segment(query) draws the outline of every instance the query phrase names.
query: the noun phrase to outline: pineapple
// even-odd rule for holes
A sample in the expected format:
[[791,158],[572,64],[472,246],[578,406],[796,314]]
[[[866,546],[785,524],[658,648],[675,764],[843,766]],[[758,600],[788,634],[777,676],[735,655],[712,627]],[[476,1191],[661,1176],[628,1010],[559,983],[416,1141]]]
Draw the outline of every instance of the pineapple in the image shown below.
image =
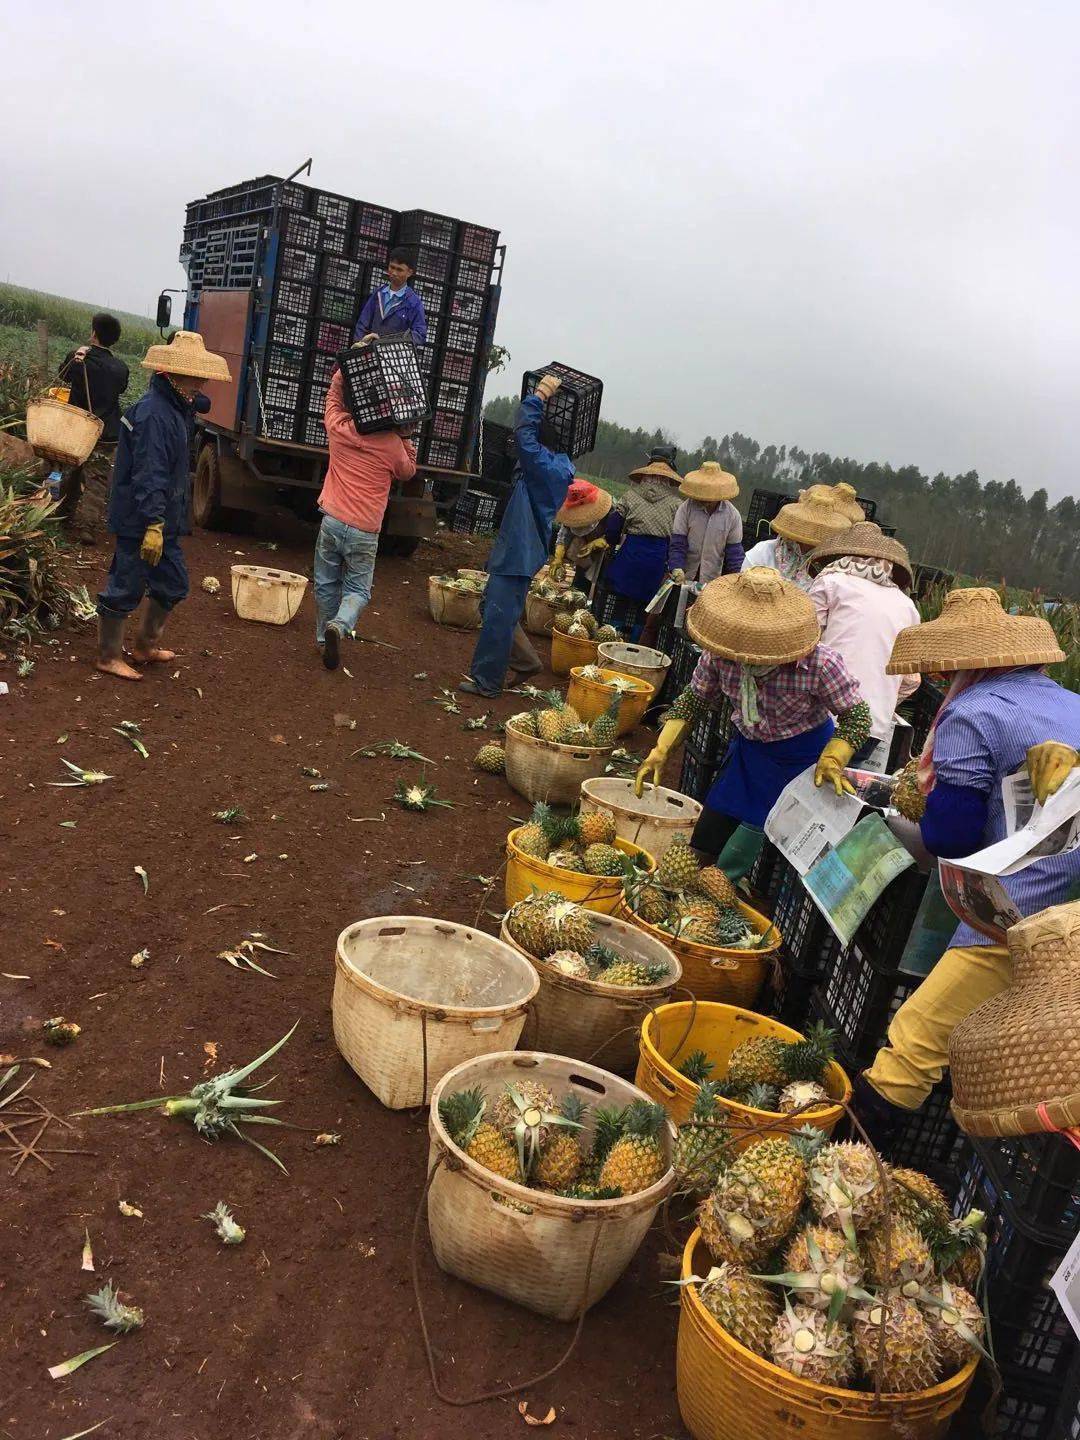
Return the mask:
[[672,914],[679,919],[695,919],[710,925],[714,925],[721,916],[721,907],[704,895],[683,893],[677,896],[672,906]]
[[622,853],[613,845],[602,843],[588,845],[584,853],[583,862],[585,871],[590,874],[601,876],[613,877],[622,873],[623,867]]
[[581,872],[584,864],[582,855],[576,848],[567,845],[551,850],[547,856],[546,863],[555,868]]
[[584,608],[573,611],[572,622],[582,626],[585,630],[589,639],[595,638],[598,628],[598,623],[590,611]]
[[888,1167],[888,1172],[893,1184],[891,1195],[894,1214],[917,1224],[923,1211],[929,1212],[931,1217],[942,1225],[947,1225],[951,1217],[950,1209],[944,1194],[932,1180],[920,1172],[910,1169]]
[[[508,1084],[501,1095],[494,1101],[490,1111],[490,1122],[502,1133],[508,1137],[513,1136],[522,1108],[551,1113],[558,1110],[558,1102],[553,1090],[538,1081],[521,1080],[512,1085]],[[544,1129],[541,1144],[548,1138],[548,1132]]]
[[678,1067],[679,1073],[699,1086],[708,1080],[715,1066],[703,1049],[697,1049],[688,1053]]
[[565,634],[569,629],[572,622],[570,611],[560,609],[553,619],[553,629]]
[[515,1147],[505,1135],[493,1124],[484,1120],[486,1101],[481,1088],[454,1093],[439,1102],[440,1117],[454,1143],[478,1164],[504,1179],[521,1182],[522,1176]]
[[919,788],[917,777],[917,758],[910,761],[900,773],[893,788],[892,803],[895,809],[906,818],[917,823],[923,818],[926,805],[926,798]]
[[824,1223],[841,1230],[854,1246],[856,1233],[867,1231],[883,1219],[885,1211],[885,1194],[874,1153],[864,1144],[853,1142],[837,1142],[826,1145],[811,1164],[808,1180],[809,1199],[814,1212]]
[[598,1182],[601,1187],[617,1187],[627,1196],[646,1190],[659,1181],[669,1168],[661,1138],[662,1128],[666,1121],[666,1113],[661,1105],[644,1101],[633,1101],[627,1106],[623,1116],[621,1137],[609,1149],[600,1170]]
[[668,975],[668,968],[664,964],[645,965],[629,960],[622,960],[604,969],[597,978],[604,984],[634,988],[641,988],[657,984]]
[[563,974],[574,978],[586,980],[591,978],[590,967],[583,956],[571,950],[559,950],[552,953],[546,957],[546,963]]
[[[929,1247],[916,1227],[909,1221],[896,1217],[891,1220],[884,1220],[867,1231],[861,1238],[862,1251],[865,1257],[868,1278],[873,1285],[882,1289],[903,1286],[910,1282],[921,1282],[930,1275],[932,1268]],[[888,1263],[886,1264],[886,1233],[888,1237]]]
[[792,1114],[802,1111],[808,1107],[826,1106],[832,1103],[826,1089],[815,1081],[792,1081],[781,1090],[778,1101],[778,1109],[780,1113]]
[[535,714],[529,710],[514,715],[506,722],[507,728],[511,728],[519,733],[533,738],[537,737],[536,720]]
[[616,823],[614,818],[608,811],[596,811],[581,814],[578,818],[578,824],[581,841],[586,847],[596,844],[613,845],[616,837]]
[[602,683],[603,679],[603,672],[601,667],[595,664],[588,664],[580,668],[580,678],[593,682]]
[[474,761],[475,767],[489,774],[501,775],[505,773],[505,752],[501,745],[493,743],[486,743],[478,752]]
[[[549,926],[548,913],[560,898],[548,893],[535,893],[513,906],[506,916],[506,923],[510,936],[529,954],[538,958],[544,958]],[[553,949],[566,948],[553,945]]]
[[619,962],[620,957],[614,949],[599,942],[595,942],[588,947],[584,957],[588,966],[590,975],[592,979],[603,978],[603,972],[609,967]]
[[697,879],[697,888],[705,895],[723,908],[729,908],[737,904],[737,896],[734,886],[725,873],[716,866],[706,866],[699,871]]
[[942,1359],[944,1370],[949,1374],[954,1373],[971,1359],[973,1351],[981,1351],[985,1327],[985,1318],[976,1298],[966,1289],[941,1279],[919,1295],[918,1304]]
[[751,1276],[742,1267],[726,1263],[712,1269],[698,1289],[699,1300],[726,1332],[746,1348],[763,1357],[768,1356],[770,1337],[779,1314],[779,1302],[769,1289]]
[[85,1297],[85,1303],[102,1322],[108,1328],[122,1334],[141,1327],[145,1321],[142,1309],[122,1303],[118,1293],[110,1280],[99,1290]]
[[590,912],[581,906],[565,900],[560,897],[547,907],[545,915],[545,928],[541,951],[537,952],[542,959],[554,951],[568,949],[583,955],[590,949],[595,937],[595,923]]
[[791,1042],[775,1036],[753,1036],[734,1048],[728,1064],[728,1077],[732,1084],[741,1088],[756,1083],[774,1084],[782,1089],[795,1080],[819,1082],[833,1055],[833,1032],[821,1023],[811,1025],[802,1041]]
[[596,634],[594,638],[600,643],[612,642],[618,640],[619,636],[618,630],[612,625],[600,625],[597,629]]
[[573,620],[566,632],[570,637],[578,639],[589,639],[589,632],[583,625]]
[[637,897],[636,913],[649,924],[660,925],[667,920],[671,911],[671,902],[662,889],[652,883],[647,883],[641,887]]
[[617,692],[613,697],[607,709],[593,720],[590,730],[590,738],[593,745],[599,747],[613,747],[617,734],[618,717],[623,697]]
[[514,842],[523,853],[539,859],[545,859],[552,847],[549,831],[553,818],[552,811],[542,802],[537,802],[527,824],[519,828]]
[[565,701],[556,689],[547,694],[548,707],[536,712],[536,730],[538,738],[557,743],[559,741],[565,727]]
[[749,1087],[743,1094],[742,1103],[751,1109],[772,1114],[778,1114],[779,1092],[775,1086],[764,1084],[756,1084]]
[[850,1330],[840,1324],[832,1324],[820,1311],[801,1304],[793,1307],[786,1301],[784,1314],[777,1320],[770,1338],[769,1354],[774,1363],[793,1374],[811,1382],[836,1388],[847,1388],[855,1372],[855,1351]]
[[508,1084],[503,1094],[496,1101],[492,1111],[492,1121],[507,1139],[513,1138],[516,1144],[517,1158],[522,1174],[528,1179],[534,1170],[542,1153],[550,1143],[554,1129],[582,1129],[580,1121],[569,1118],[557,1108],[553,1092],[538,1082],[523,1081],[516,1084]]
[[57,1016],[46,1020],[42,1025],[45,1042],[57,1046],[65,1046],[73,1043],[81,1032],[81,1027],[75,1022],[66,1020],[63,1016]]
[[942,1359],[931,1330],[916,1305],[911,1300],[894,1296],[887,1305],[877,1301],[864,1303],[856,1313],[852,1324],[856,1355],[863,1374],[872,1384],[877,1374],[882,1331],[884,1335],[882,1390],[886,1393],[907,1393],[925,1390],[936,1384],[942,1376]]
[[[566,1129],[558,1129],[547,1141],[540,1150],[533,1176],[535,1183],[549,1189],[561,1190],[574,1185],[586,1159],[577,1136]],[[564,1119],[580,1129],[585,1109],[583,1102],[572,1092],[563,1097],[560,1107],[560,1113]]]
[[950,1282],[973,1292],[977,1290],[982,1273],[986,1246],[985,1226],[986,1216],[982,1210],[972,1210],[964,1217],[957,1220],[950,1219],[943,1226],[925,1216],[920,1227],[929,1245],[937,1273]]
[[795,1234],[788,1244],[784,1257],[785,1273],[761,1278],[786,1287],[792,1291],[797,1302],[815,1309],[828,1311],[832,1319],[838,1319],[850,1296],[865,1298],[860,1288],[865,1273],[860,1255],[850,1247],[839,1232],[821,1225],[809,1224]]
[[817,1134],[817,1140],[795,1136],[763,1140],[741,1153],[721,1175],[716,1188],[706,1203],[710,1223],[702,1219],[703,1237],[718,1262],[727,1259],[751,1265],[761,1262],[789,1234],[796,1222],[806,1194],[807,1168],[804,1155],[821,1137]]
[[678,1129],[673,1161],[681,1192],[692,1194],[705,1194],[712,1190],[727,1159],[729,1133],[716,1109],[717,1083],[706,1080],[700,1084],[689,1120]]
[[699,872],[698,861],[685,835],[675,835],[658,865],[655,877],[657,883],[666,890],[679,891],[692,888],[696,885]]

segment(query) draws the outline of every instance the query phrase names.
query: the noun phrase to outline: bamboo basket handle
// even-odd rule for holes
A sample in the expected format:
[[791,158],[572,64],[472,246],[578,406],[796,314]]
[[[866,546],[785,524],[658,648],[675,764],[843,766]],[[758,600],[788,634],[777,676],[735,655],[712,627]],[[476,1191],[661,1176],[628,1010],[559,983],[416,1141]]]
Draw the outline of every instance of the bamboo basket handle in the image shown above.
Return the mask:
[[[87,410],[92,414],[92,406],[84,357],[80,363],[80,367],[83,375],[85,393],[86,391]],[[59,376],[60,379],[66,379],[68,371],[75,362],[75,357],[73,356],[61,369]],[[44,385],[40,393],[43,395],[48,387]]]

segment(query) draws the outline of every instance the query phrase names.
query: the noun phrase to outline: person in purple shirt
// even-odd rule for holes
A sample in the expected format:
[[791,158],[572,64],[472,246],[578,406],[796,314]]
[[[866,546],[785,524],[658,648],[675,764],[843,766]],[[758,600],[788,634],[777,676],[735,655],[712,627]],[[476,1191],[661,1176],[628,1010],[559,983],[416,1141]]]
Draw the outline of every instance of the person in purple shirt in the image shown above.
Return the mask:
[[408,334],[417,347],[424,345],[427,338],[427,324],[422,300],[409,283],[415,273],[411,252],[402,246],[390,251],[387,269],[388,282],[370,296],[362,308],[354,333],[354,341],[399,334]]
[[[1064,689],[1046,674],[1044,666],[1065,660],[1051,625],[1044,618],[1006,614],[996,590],[974,588],[950,591],[940,617],[899,632],[887,670],[889,674],[950,673],[953,680],[917,764],[918,799],[902,807],[909,818],[919,819],[922,840],[931,853],[944,858],[966,857],[1007,835],[1002,781],[1027,764],[1037,797],[1044,798],[1052,786],[1039,773],[1043,751],[1070,756],[1080,745],[1080,696]],[[891,1020],[887,1043],[855,1082],[855,1104],[863,1124],[879,1146],[887,1146],[904,1116],[919,1109],[945,1073],[952,1031],[967,1014],[1012,983],[1008,948],[963,923],[933,970]],[[1018,911],[1025,917],[1073,898],[1080,890],[1080,849],[1047,857],[999,880]],[[1058,766],[1057,786],[1068,772],[1068,766]]]

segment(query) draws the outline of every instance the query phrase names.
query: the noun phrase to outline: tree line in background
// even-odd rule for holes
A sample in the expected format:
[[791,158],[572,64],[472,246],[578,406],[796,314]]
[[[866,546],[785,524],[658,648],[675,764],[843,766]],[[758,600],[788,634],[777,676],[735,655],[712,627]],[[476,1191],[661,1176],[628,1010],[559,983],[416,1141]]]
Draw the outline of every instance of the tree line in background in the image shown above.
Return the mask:
[[[792,493],[811,483],[850,483],[860,496],[877,501],[877,520],[894,526],[915,560],[953,572],[1043,591],[1046,596],[1080,597],[1080,504],[1070,495],[1050,506],[1045,488],[1026,496],[1015,480],[981,482],[977,472],[929,477],[913,465],[900,467],[806,452],[795,446],[763,445],[736,432],[718,439],[707,435],[697,450],[679,450],[679,469],[685,473],[707,459],[717,460],[740,479],[739,507],[744,514],[754,488]],[[580,472],[604,479],[621,479],[640,462],[650,446],[673,442],[663,430],[632,429],[601,419],[595,449],[577,462]],[[517,400],[500,396],[486,405],[486,417],[503,424],[512,424]]]

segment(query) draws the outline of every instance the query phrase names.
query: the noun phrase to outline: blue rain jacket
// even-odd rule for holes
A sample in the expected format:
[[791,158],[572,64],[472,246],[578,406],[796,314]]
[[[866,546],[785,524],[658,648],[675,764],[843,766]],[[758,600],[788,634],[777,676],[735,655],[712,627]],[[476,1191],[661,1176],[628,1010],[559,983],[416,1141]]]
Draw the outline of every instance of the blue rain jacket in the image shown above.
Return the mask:
[[112,474],[107,520],[109,530],[120,537],[141,538],[150,524],[163,522],[165,538],[190,533],[189,496],[190,446],[194,423],[195,408],[177,393],[164,376],[154,375],[144,396],[126,411],[121,420],[116,457]]
[[545,404],[540,396],[533,394],[520,401],[515,427],[515,441],[517,456],[517,477],[486,567],[490,574],[531,578],[547,560],[552,524],[556,512],[563,503],[574,474],[574,466],[568,454],[550,451],[538,439]]
[[387,303],[390,295],[389,286],[384,286],[368,298],[361,311],[354,333],[354,341],[359,340],[369,333],[374,333],[380,336],[404,333],[409,333],[415,345],[420,346],[426,342],[427,336],[426,316],[421,298],[411,287],[406,287],[401,299]]

